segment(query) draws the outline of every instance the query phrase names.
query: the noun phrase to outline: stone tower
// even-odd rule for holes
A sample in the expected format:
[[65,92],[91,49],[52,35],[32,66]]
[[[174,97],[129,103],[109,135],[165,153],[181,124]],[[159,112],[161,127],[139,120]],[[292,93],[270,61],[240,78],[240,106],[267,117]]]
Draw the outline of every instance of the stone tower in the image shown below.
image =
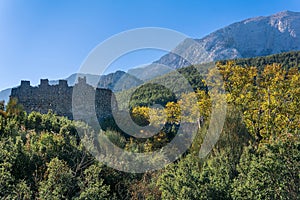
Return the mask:
[[[59,85],[50,85],[48,79],[41,79],[39,85],[35,87],[31,86],[29,81],[22,81],[20,86],[12,89],[10,97],[18,99],[18,103],[19,103],[23,106],[24,110],[28,113],[35,111],[45,114],[50,110],[51,110],[56,114],[60,116],[64,116],[70,119],[73,119],[72,106],[72,101],[80,101],[84,102],[89,105],[88,110],[82,110],[82,114],[88,114],[92,111],[96,112],[97,118],[101,120],[112,116],[112,109],[117,109],[117,104],[115,100],[115,97],[111,90],[106,89],[94,88],[86,83],[86,78],[84,77],[78,79],[78,83],[73,86],[68,86],[67,80],[59,80]],[[73,97],[73,90],[74,88],[78,89],[79,88],[82,93],[79,97]]]

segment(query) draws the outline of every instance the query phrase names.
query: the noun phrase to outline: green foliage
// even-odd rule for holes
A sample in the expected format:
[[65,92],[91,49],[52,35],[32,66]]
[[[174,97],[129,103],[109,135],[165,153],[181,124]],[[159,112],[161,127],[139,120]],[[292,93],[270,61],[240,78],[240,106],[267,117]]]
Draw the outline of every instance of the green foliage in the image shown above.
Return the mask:
[[243,113],[244,121],[250,133],[255,137],[258,142],[264,139],[268,140],[271,137],[275,137],[287,132],[296,132],[299,130],[300,112],[295,108],[300,106],[299,101],[300,93],[299,88],[300,72],[295,68],[291,68],[287,71],[283,69],[280,65],[274,64],[266,67],[258,75],[258,69],[255,67],[245,68],[235,65],[232,61],[224,65],[217,66],[223,76],[225,81],[225,88],[229,93],[227,96],[228,103],[234,105],[239,111]]
[[[193,91],[200,90],[207,91],[207,88],[203,81],[202,82],[203,78],[201,74],[202,72],[199,70],[194,66],[190,66],[188,67],[182,68],[171,72],[165,75],[156,78],[148,82],[153,83],[159,83],[163,85],[169,86],[172,91],[177,94],[186,93],[187,91],[186,84],[181,84],[183,83],[187,83],[191,88]],[[201,65],[202,68],[205,65]]]
[[[119,108],[123,110],[126,109],[138,106],[147,106],[155,104],[160,104],[163,106],[170,102],[174,102],[183,94],[188,92],[200,90],[207,91],[207,88],[203,81],[203,78],[200,73],[204,70],[198,69],[199,67],[190,66],[190,67],[183,68],[169,73],[165,75],[161,76],[149,81],[143,85],[137,88],[131,88],[131,89],[116,93],[116,100],[117,98]],[[207,68],[207,65],[201,65],[201,67]],[[126,105],[126,102],[129,102],[129,105]],[[176,98],[174,94],[178,94]]]
[[132,120],[137,124],[140,126],[145,126],[149,125],[150,121],[149,111],[150,113],[149,107],[143,107],[145,106],[141,107],[139,106],[137,107],[133,107],[130,113],[131,115]]
[[69,167],[66,162],[62,161],[57,158],[53,158],[48,164],[47,162],[47,169],[45,175],[45,179],[40,182],[39,191],[39,199],[46,199],[44,200],[51,199],[56,200],[65,199],[69,199],[72,195],[72,191],[74,188],[74,177]]
[[2,139],[0,142],[0,198],[4,198],[11,194],[13,190],[15,179],[12,173],[13,166],[16,159],[17,151],[17,150],[11,139]]
[[[279,64],[281,65],[283,69],[287,70],[293,67],[297,67],[297,69],[300,65],[300,51],[291,51],[293,52],[289,52],[271,55],[267,56],[251,58],[236,59],[232,61],[237,65],[245,67],[257,66],[259,70],[259,71],[263,71],[264,68],[268,65]],[[222,65],[226,64],[229,61],[224,60],[222,61],[217,62]]]
[[231,189],[230,187],[232,180],[233,175],[227,155],[222,153],[203,162],[199,160],[199,158],[192,156],[188,156],[177,163],[170,166],[163,172],[159,179],[158,184],[162,194],[163,199],[222,199],[231,199],[230,193]]
[[26,173],[27,165],[27,161],[26,163],[27,158],[22,151],[22,142],[18,136],[14,142],[11,138],[2,138],[0,142],[0,198],[17,199],[30,199],[32,194],[31,188],[27,185],[26,181],[21,179],[25,178],[24,173]]
[[226,128],[222,133],[220,139],[208,157],[200,160],[198,156],[199,150],[196,151],[195,154],[191,154],[181,160],[177,163],[167,167],[160,177],[158,182],[162,195],[163,199],[232,199],[231,194],[232,189],[231,185],[234,179],[237,175],[237,171],[236,166],[239,162],[239,158],[242,153],[243,146],[247,145],[248,138],[247,133],[244,137],[242,130],[239,126],[241,125],[238,117],[233,114],[225,123],[225,127],[234,126],[230,129],[238,132],[229,132]]
[[27,200],[32,199],[32,193],[33,193],[31,189],[27,183],[25,182],[27,181],[22,181],[16,185],[13,193],[11,196],[12,199],[22,199]]
[[160,104],[160,105],[164,106],[170,101],[176,101],[176,97],[175,94],[168,89],[161,85],[157,84],[148,83],[141,86],[135,91],[131,97],[129,105],[131,109],[132,108],[139,106],[148,106],[156,104]]
[[[134,138],[121,132],[112,119],[101,122],[105,130],[94,130],[86,124],[69,120],[64,117],[58,117],[50,111],[46,115],[35,112],[26,114],[14,98],[6,106],[0,101],[0,199],[299,199],[300,138],[300,90],[299,86],[300,76],[298,60],[299,51],[262,58],[244,59],[227,62],[219,62],[215,71],[208,69],[211,64],[185,68],[178,71],[180,76],[188,80],[195,92],[183,92],[177,100],[173,94],[184,91],[184,87],[178,84],[173,88],[169,89],[154,83],[162,82],[166,85],[176,83],[179,77],[177,72],[170,73],[140,87],[134,94],[130,103],[132,117],[140,126],[163,125],[159,132],[150,138]],[[102,134],[119,147],[131,152],[147,152],[158,151],[173,139],[182,123],[198,123],[198,131],[190,149],[175,162],[161,170],[139,174],[124,173],[110,168],[103,165],[90,154],[94,151],[104,151],[106,146],[99,146],[98,135]],[[218,70],[224,78],[227,102],[227,115],[221,135],[208,156],[202,159],[198,157],[200,148],[208,130],[212,106],[219,106],[211,98],[214,94],[208,90],[198,71],[207,73],[207,82],[222,85],[221,81],[216,80],[212,75]],[[162,156],[154,159],[153,163],[166,159]],[[155,104],[162,104],[164,109],[150,106]],[[137,166],[142,162],[137,159],[133,160]],[[149,129],[138,133],[148,135]],[[117,160],[116,164],[125,165]]]
[[50,112],[45,115],[34,112],[24,118],[24,124],[22,125],[13,114],[4,118],[5,122],[4,130],[6,134],[1,134],[0,147],[0,198],[11,199],[58,199],[65,198],[69,199],[81,196],[80,193],[79,183],[82,179],[81,175],[88,167],[94,163],[94,159],[83,147],[80,143],[80,139],[76,130],[82,130],[82,132],[87,132],[88,128],[80,123],[70,121],[65,118],[56,116]]
[[21,116],[23,111],[24,113],[22,106],[19,104],[18,103],[17,99],[15,99],[11,98],[6,107],[6,111],[10,117],[11,116],[18,117],[20,114]]
[[190,156],[184,159],[183,159],[177,164],[172,164],[166,169],[165,173],[163,173],[158,181],[158,185],[162,193],[162,198],[165,199],[198,199],[201,194],[201,186],[202,182],[201,181],[200,168],[197,162],[194,157]]
[[103,183],[104,181],[101,177],[102,168],[99,164],[96,164],[92,165],[84,171],[84,176],[80,182],[79,184],[80,188],[80,195],[78,199],[89,199],[93,200],[104,199],[109,199],[109,186],[108,186]]
[[157,181],[160,175],[160,174],[159,170],[158,172],[148,172],[144,173],[142,178],[140,180],[136,180],[131,186],[130,190],[131,192],[131,199],[135,200],[142,199],[152,200],[161,199],[161,192],[156,184]]
[[110,130],[109,130],[105,132],[105,134],[111,142],[118,146],[119,147],[123,149],[124,149],[126,144],[126,140],[124,136],[123,136],[118,132]]
[[282,140],[283,139],[278,139],[270,143],[264,144],[256,151],[251,147],[247,148],[244,152],[240,161],[239,168],[238,166],[239,175],[235,180],[233,186],[233,195],[234,199],[298,199],[300,194],[299,184],[300,186],[300,175],[299,171],[300,167],[300,143],[299,138],[293,139],[292,136],[288,136],[288,139]]
[[231,199],[230,193],[231,189],[230,187],[231,185],[232,179],[234,176],[234,168],[231,166],[235,163],[232,163],[229,154],[228,156],[228,152],[224,151],[224,152],[219,153],[205,162],[202,169],[201,178],[203,180],[203,184],[201,187],[202,191],[200,200],[201,199]]
[[0,101],[0,110],[3,111],[4,111],[5,107],[4,101]]
[[73,135],[76,135],[76,130],[75,126],[70,123],[70,121],[63,117],[58,117],[50,111],[46,114],[42,115],[41,113],[35,112],[31,112],[28,116],[27,121],[26,119],[25,125],[27,129],[33,129],[38,132],[45,131],[58,133],[61,131],[67,133],[67,132]]

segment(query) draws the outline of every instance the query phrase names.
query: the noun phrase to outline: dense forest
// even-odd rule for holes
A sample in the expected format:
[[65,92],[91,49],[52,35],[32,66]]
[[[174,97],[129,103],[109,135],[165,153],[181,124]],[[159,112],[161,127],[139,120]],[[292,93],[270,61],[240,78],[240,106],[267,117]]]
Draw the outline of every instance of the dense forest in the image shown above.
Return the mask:
[[[232,60],[236,65],[245,66],[243,67],[256,66],[261,72],[267,65],[271,65],[275,63],[279,64],[286,70],[292,67],[300,67],[300,51],[291,51],[293,52],[288,52],[266,56],[263,56],[259,57],[238,59]],[[222,61],[218,61],[219,64],[224,64],[228,61],[224,60]]]
[[[115,124],[108,120],[105,130],[94,130],[84,122],[72,121],[53,113],[41,114],[36,112],[26,113],[14,98],[6,105],[0,102],[0,199],[195,199],[300,199],[300,193],[300,73],[297,60],[299,53],[279,54],[278,58],[266,57],[264,61],[260,59],[248,61],[224,61],[216,63],[216,67],[210,70],[201,78],[192,66],[179,71],[188,81],[194,90],[182,93],[178,100],[173,93],[153,82],[147,83],[133,94],[129,107],[131,116],[136,123],[143,126],[164,122],[165,126],[153,137],[146,139],[131,138],[129,133],[123,133]],[[159,170],[142,173],[126,173],[107,167],[100,161],[94,158],[83,143],[78,130],[91,134],[104,134],[115,144],[129,152],[151,152],[161,148],[171,141],[183,121],[192,123],[195,119],[198,129],[193,133],[195,137],[191,146],[177,161]],[[213,94],[208,85],[219,84],[214,78],[216,73],[220,73],[224,81],[225,93],[221,93],[227,102],[227,112],[224,126],[218,142],[205,158],[199,157],[199,150],[208,130],[213,106],[219,106],[212,99]],[[187,104],[188,100],[195,96],[198,101],[193,104]],[[189,114],[182,117],[182,110],[188,110]],[[173,81],[170,77],[163,77],[163,81]],[[162,108],[153,107],[154,104],[162,104]],[[178,86],[178,91],[183,90]],[[268,61],[274,58],[274,62]]]

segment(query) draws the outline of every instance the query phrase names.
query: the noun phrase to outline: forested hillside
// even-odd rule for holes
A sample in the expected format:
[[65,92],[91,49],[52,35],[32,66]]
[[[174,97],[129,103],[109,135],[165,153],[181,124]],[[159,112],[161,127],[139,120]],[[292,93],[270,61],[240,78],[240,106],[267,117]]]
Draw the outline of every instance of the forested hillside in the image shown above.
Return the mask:
[[[284,53],[271,55],[267,56],[250,58],[239,59],[231,60],[236,64],[242,66],[248,67],[253,66],[257,66],[259,70],[261,70],[268,65],[276,64],[276,63],[281,65],[284,69],[288,69],[292,67],[300,67],[300,51],[291,51],[293,52],[288,52]],[[228,61],[224,60],[223,61],[219,61],[220,64],[224,64]]]
[[[298,68],[300,67],[300,51],[296,51],[294,52],[290,52],[259,57],[238,59],[230,60],[224,60],[216,62],[209,63],[186,67],[176,70],[162,76],[156,78],[147,82],[135,92],[138,88],[134,88],[116,93],[120,109],[126,109],[132,105],[126,104],[131,100],[129,99],[132,94],[134,99],[138,98],[140,102],[149,102],[149,98],[155,101],[159,101],[157,96],[164,97],[166,102],[169,100],[165,98],[168,95],[163,92],[172,92],[175,94],[180,94],[188,92],[186,84],[182,84],[186,80],[191,90],[191,87],[194,91],[199,90],[207,90],[206,86],[202,82],[203,77],[207,75],[209,69],[213,68],[217,65],[224,65],[228,62],[231,62],[242,67],[256,67],[259,73],[261,73],[267,65],[279,64],[282,68],[287,70],[293,67]],[[154,83],[160,84],[165,86],[162,92],[153,88],[152,96],[142,95],[143,91],[149,90],[151,88],[151,84],[156,84]],[[171,101],[173,99],[168,99]],[[182,79],[185,79],[183,82]]]
[[[44,115],[35,112],[26,114],[13,98],[6,107],[0,103],[0,198],[5,199],[192,199],[300,199],[300,193],[300,86],[300,74],[297,59],[300,53],[284,54],[288,57],[266,57],[262,64],[254,64],[261,62],[261,59],[218,62],[215,68],[207,71],[205,81],[196,74],[193,67],[182,69],[181,74],[186,77],[194,90],[182,94],[180,99],[176,99],[172,94],[163,87],[150,83],[144,87],[147,93],[138,90],[130,105],[131,117],[139,124],[145,126],[151,123],[165,123],[163,129],[149,139],[138,139],[128,136],[132,133],[124,133],[113,123],[107,122],[110,127],[106,131],[93,129],[82,122],[69,121],[50,112]],[[116,145],[130,152],[151,152],[160,149],[171,141],[182,121],[198,123],[198,130],[194,132],[195,138],[189,149],[175,162],[166,166],[160,170],[137,174],[125,173],[107,167],[91,155],[82,141],[87,138],[81,136],[76,130],[82,130],[89,135],[105,134]],[[199,150],[208,130],[212,107],[216,102],[211,101],[213,94],[206,86],[215,82],[214,77],[217,72],[222,75],[226,92],[221,94],[227,101],[227,112],[224,126],[219,140],[207,157],[199,158]],[[185,102],[195,94],[197,98],[196,104],[189,105]],[[182,118],[181,110],[191,111],[186,120]],[[164,108],[149,107],[154,103],[161,103]],[[158,95],[158,91],[165,91],[166,96]],[[165,82],[173,79],[164,77]],[[142,132],[134,134],[147,134]],[[273,58],[276,62],[270,62]],[[146,95],[139,99],[142,94]]]

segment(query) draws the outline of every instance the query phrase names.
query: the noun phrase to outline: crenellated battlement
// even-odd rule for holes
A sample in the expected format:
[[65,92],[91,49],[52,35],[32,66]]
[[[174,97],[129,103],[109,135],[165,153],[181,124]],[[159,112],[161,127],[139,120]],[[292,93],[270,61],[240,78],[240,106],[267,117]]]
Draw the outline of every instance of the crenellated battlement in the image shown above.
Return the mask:
[[68,87],[68,85],[67,80],[59,80],[59,86],[62,87]]
[[49,80],[47,79],[42,79],[41,78],[39,87],[45,87],[49,86]]
[[[46,114],[50,110],[51,110],[58,115],[68,117],[69,119],[73,119],[72,109],[72,105],[73,91],[74,87],[79,87],[83,89],[79,90],[85,92],[89,91],[90,94],[94,94],[95,98],[95,102],[88,102],[92,105],[96,105],[95,106],[96,113],[99,119],[104,118],[111,116],[112,108],[114,109],[118,108],[116,102],[112,107],[112,102],[115,102],[115,97],[111,90],[105,89],[96,89],[91,86],[87,84],[85,76],[82,78],[78,77],[78,83],[73,86],[69,86],[66,80],[59,80],[59,84],[55,85],[50,85],[48,79],[41,79],[39,86],[31,86],[30,81],[22,80],[20,86],[12,89],[10,97],[13,98],[17,98],[19,103],[23,106],[26,112],[29,113],[35,111]],[[81,101],[86,101],[86,96],[82,95],[82,97],[79,97]]]
[[30,85],[30,81],[28,81],[22,80],[21,83],[21,85],[19,86],[24,87],[29,87]]

